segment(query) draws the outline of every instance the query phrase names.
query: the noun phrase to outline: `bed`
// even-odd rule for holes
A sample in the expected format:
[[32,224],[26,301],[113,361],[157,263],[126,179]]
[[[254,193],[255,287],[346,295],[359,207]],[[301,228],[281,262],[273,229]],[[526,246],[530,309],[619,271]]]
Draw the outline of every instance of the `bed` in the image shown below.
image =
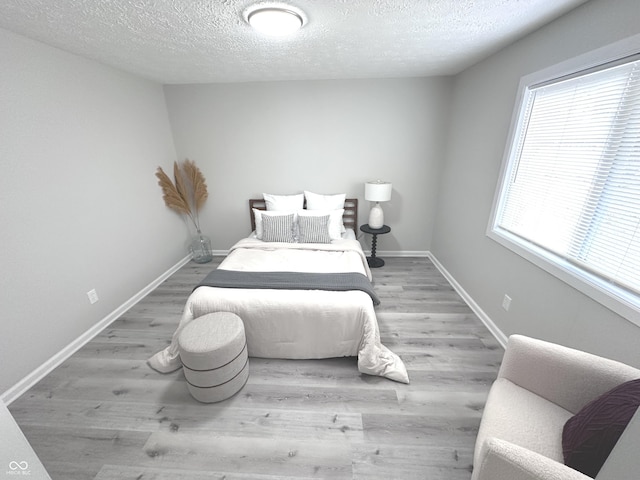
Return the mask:
[[[195,318],[215,311],[229,311],[237,314],[244,321],[249,355],[253,357],[293,359],[314,359],[358,356],[358,370],[363,373],[385,377],[398,382],[410,383],[403,361],[381,343],[374,305],[378,301],[370,282],[372,278],[363,250],[356,236],[358,200],[343,198],[342,209],[332,209],[330,217],[325,210],[309,209],[306,195],[303,210],[280,207],[272,211],[267,206],[269,197],[265,193],[265,199],[249,199],[251,235],[238,241],[218,267],[197,286],[187,300],[183,313],[170,345],[150,358],[147,363],[154,369],[165,374],[181,367],[176,339],[182,328]],[[292,242],[270,236],[272,231],[284,232],[287,228],[271,227],[274,222],[289,222],[295,232]],[[316,227],[322,222],[321,241],[304,241],[318,234]],[[331,239],[326,241],[327,231]]]

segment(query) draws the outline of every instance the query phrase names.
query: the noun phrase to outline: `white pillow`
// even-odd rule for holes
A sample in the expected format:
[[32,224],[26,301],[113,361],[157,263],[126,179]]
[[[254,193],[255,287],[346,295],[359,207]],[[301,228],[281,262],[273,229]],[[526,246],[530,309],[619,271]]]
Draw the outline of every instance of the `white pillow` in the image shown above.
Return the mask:
[[342,218],[344,213],[344,209],[339,209],[335,210],[298,210],[298,217],[308,216],[313,216],[315,217],[329,215],[329,222],[328,226],[329,234],[332,240],[341,239],[343,230],[343,223]]
[[303,208],[304,200],[304,194],[284,195],[276,195],[264,193],[262,194],[266,204],[267,211],[284,211],[293,212]]
[[308,191],[303,191],[307,201],[306,208],[309,210],[332,210],[343,209],[346,197],[346,194],[324,195],[315,193]]
[[266,215],[269,216],[280,216],[294,213],[294,218],[293,223],[297,222],[297,214],[294,212],[288,211],[290,212],[270,211],[265,211],[253,208],[256,230],[255,228],[256,238],[262,240],[263,238],[263,231],[262,216]]

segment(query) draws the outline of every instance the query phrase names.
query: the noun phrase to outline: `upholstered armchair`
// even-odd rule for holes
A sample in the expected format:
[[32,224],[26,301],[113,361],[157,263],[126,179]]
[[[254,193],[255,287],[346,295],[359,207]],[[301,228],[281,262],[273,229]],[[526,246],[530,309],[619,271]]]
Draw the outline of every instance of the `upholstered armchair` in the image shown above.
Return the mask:
[[640,378],[640,370],[615,361],[584,352],[520,335],[512,335],[509,340],[498,376],[489,393],[478,434],[474,454],[474,465],[472,480],[589,480],[590,477],[566,465],[563,452],[563,428],[569,419],[580,419],[581,414],[609,396],[608,392],[622,384],[633,384],[636,390],[633,394],[637,399],[638,383],[628,381]]

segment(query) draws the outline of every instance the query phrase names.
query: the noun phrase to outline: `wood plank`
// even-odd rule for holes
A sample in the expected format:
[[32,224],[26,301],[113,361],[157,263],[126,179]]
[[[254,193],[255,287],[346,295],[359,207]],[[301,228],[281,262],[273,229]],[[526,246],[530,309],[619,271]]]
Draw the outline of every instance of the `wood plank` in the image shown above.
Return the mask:
[[344,479],[352,479],[352,454],[348,442],[339,440],[314,442],[291,435],[256,438],[237,437],[229,435],[222,436],[217,434],[201,435],[190,435],[158,433],[151,436],[143,449],[152,462],[147,461],[143,464],[163,468],[176,468],[185,466],[200,471],[204,470],[253,474],[259,473],[282,477],[298,477]]
[[[332,414],[391,411],[397,413],[399,405],[397,390],[386,383],[384,388],[349,387],[346,382],[344,387],[330,389],[324,386],[305,386],[302,390],[299,384],[284,384],[278,381],[261,383],[254,383],[251,378],[240,393],[228,401],[226,408],[296,410],[320,412],[328,412]],[[146,403],[146,398],[162,398],[162,405],[187,405],[193,403],[184,378],[180,376],[168,381],[163,378],[127,379],[121,380],[116,384],[93,377],[75,378],[49,386],[44,384],[33,388],[30,393],[40,403],[47,399],[93,401],[115,400]]]
[[183,467],[177,468],[165,468],[136,466],[112,465],[104,465],[94,480],[310,480],[314,477],[272,475],[257,473],[250,473],[199,471],[188,469]]
[[23,424],[21,428],[36,451],[41,452],[43,463],[53,479],[72,479],[84,480],[94,478],[105,463],[114,458],[126,464],[135,464],[145,460],[143,449],[151,433],[122,430],[91,428],[85,429],[67,422],[60,425],[48,426]]
[[78,400],[50,398],[45,400],[34,396],[13,409],[13,414],[21,419],[20,425],[48,426],[55,427],[69,422],[81,429],[112,429],[131,432],[184,432],[188,433],[209,432],[222,436],[231,435],[246,438],[295,437],[318,441],[335,441],[347,438],[353,441],[362,441],[362,422],[360,413],[304,410],[299,409],[249,408],[234,407],[234,399],[216,404],[202,404],[191,398],[182,405],[141,402],[131,402],[123,400]]
[[[468,480],[470,476],[473,453],[472,449],[456,447],[392,445],[383,444],[379,446],[360,445],[356,448],[354,454],[354,480],[386,480],[400,478],[407,480],[443,479],[452,480]],[[402,472],[402,476],[398,477],[398,472]]]

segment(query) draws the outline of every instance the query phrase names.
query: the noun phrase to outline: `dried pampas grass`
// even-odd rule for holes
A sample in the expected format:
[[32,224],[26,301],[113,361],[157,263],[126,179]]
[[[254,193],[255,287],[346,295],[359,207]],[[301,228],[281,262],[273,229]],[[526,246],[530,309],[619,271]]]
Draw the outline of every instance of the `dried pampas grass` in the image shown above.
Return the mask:
[[163,198],[167,206],[176,212],[188,215],[191,215],[191,211],[189,206],[184,197],[179,192],[165,172],[159,167],[156,173],[158,179],[158,183],[161,187],[163,191]]
[[204,204],[208,197],[208,193],[206,183],[203,174],[193,161],[186,159],[183,168],[191,188],[193,204],[197,212]]
[[174,162],[174,182],[159,166],[155,174],[158,179],[158,183],[163,191],[163,199],[167,207],[181,214],[187,215],[192,221],[197,230],[200,231],[198,214],[205,202],[208,196],[206,182],[202,173],[193,161],[186,159],[182,167],[176,162]]

